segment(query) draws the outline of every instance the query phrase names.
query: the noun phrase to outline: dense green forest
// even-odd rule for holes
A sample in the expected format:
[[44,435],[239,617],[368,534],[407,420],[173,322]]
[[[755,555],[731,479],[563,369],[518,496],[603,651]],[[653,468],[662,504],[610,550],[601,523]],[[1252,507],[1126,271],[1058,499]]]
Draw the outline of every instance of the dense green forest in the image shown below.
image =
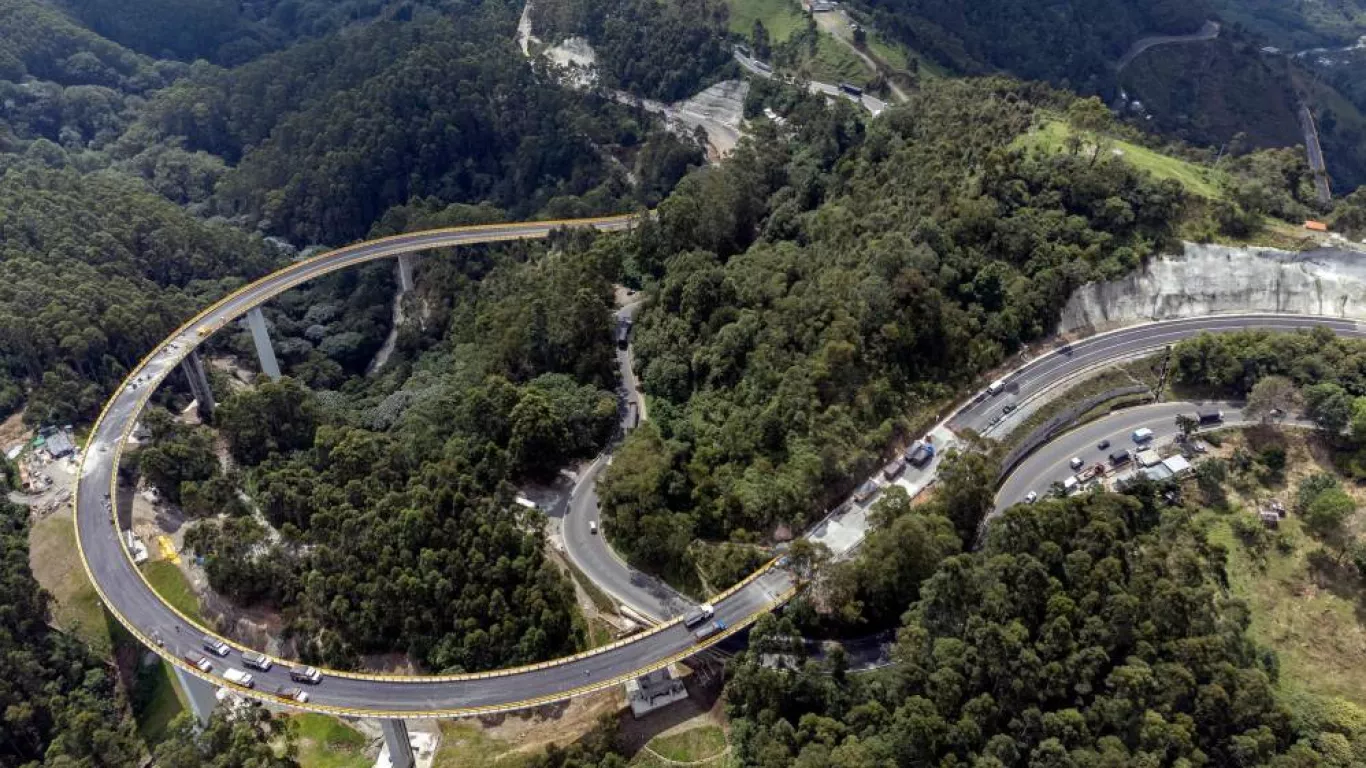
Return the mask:
[[750,650],[732,664],[726,693],[737,757],[746,766],[820,766],[941,765],[1012,766],[1228,765],[1281,767],[1357,765],[1366,757],[1366,740],[1357,732],[1319,731],[1277,702],[1273,687],[1278,673],[1274,654],[1263,653],[1248,640],[1246,607],[1226,595],[1222,562],[1226,555],[1182,509],[1164,508],[1153,488],[1142,488],[1133,496],[1098,494],[1013,508],[995,522],[981,551],[947,558],[918,585],[920,597],[906,614],[894,650],[895,666],[883,673],[855,676],[845,673],[841,660],[807,663],[796,674],[760,666],[758,653],[789,651],[790,622],[766,617],[753,631]]
[[680,545],[693,539],[767,534],[781,523],[802,528],[875,468],[885,447],[979,372],[998,364],[1024,342],[1048,332],[1071,289],[1089,280],[1123,274],[1170,239],[1184,199],[1179,184],[1155,181],[1114,158],[1009,150],[1012,141],[1030,125],[1037,105],[1061,107],[1054,92],[1003,80],[928,83],[906,108],[863,128],[846,106],[807,105],[803,142],[758,141],[740,149],[726,165],[690,175],[659,208],[658,224],[638,234],[638,268],[658,282],[651,304],[641,315],[635,337],[638,371],[652,400],[653,427],[634,432],[606,473],[600,494],[612,541],[645,566],[673,572],[688,555]]
[[[1075,100],[1056,85],[1103,93],[1114,85],[1110,64],[1143,33],[1191,31],[1213,12],[1201,4],[1092,2],[1048,6],[869,0],[876,23],[959,72],[1009,72],[1053,83],[926,78],[908,106],[871,122],[859,108],[774,82],[754,83],[746,108],[752,135],[725,164],[703,168],[699,144],[596,92],[567,89],[514,46],[520,3],[509,0],[0,0],[0,416],[23,409],[28,423],[87,423],[130,366],[195,308],[319,245],[435,226],[619,212],[657,204],[659,216],[628,236],[560,234],[549,240],[424,255],[389,364],[369,370],[392,325],[395,279],[388,263],[316,280],[266,307],[286,379],[239,384],[215,369],[221,407],[205,426],[174,420],[186,397],[173,378],[144,417],[149,439],[127,458],[126,475],[157,487],[190,518],[185,543],[219,594],[278,613],[289,652],[334,667],[361,667],[369,654],[401,652],[422,670],[479,670],[567,654],[587,642],[571,584],[545,545],[546,517],[514,502],[518,487],[601,451],[617,427],[612,285],[624,282],[648,292],[634,347],[653,418],[620,448],[600,490],[607,535],[633,560],[662,573],[742,573],[775,529],[809,524],[976,377],[1050,330],[1069,292],[1086,281],[1119,277],[1173,242],[1183,218],[1205,215],[1173,181],[1158,181],[1099,149],[1100,102]],[[1275,661],[1247,643],[1243,614],[1220,593],[1220,550],[1149,494],[1052,503],[1008,514],[981,552],[968,551],[990,503],[987,458],[975,453],[947,461],[935,500],[918,506],[892,493],[874,511],[879,526],[856,559],[826,567],[814,593],[756,631],[756,648],[780,648],[791,633],[833,634],[900,626],[896,667],[880,677],[851,679],[835,663],[781,676],[742,654],[728,682],[737,756],[744,765],[1326,764],[1361,747],[1291,722],[1270,693]],[[2,765],[155,765],[289,768],[295,762],[289,733],[259,709],[198,728],[182,720],[154,750],[138,742],[113,670],[48,623],[47,600],[28,573],[24,512],[3,504]],[[544,2],[535,7],[535,29],[549,41],[579,33],[599,51],[603,86],[674,100],[730,73],[726,4],[710,0]],[[1351,467],[1366,436],[1362,349],[1310,335],[1292,342],[1249,337],[1230,349],[1180,346],[1175,371],[1181,382],[1309,408]],[[1217,45],[1214,59],[1139,60],[1124,84],[1165,114],[1243,78],[1222,107],[1159,127],[1195,142],[1295,143],[1286,68],[1252,59],[1256,33],[1239,31]],[[1230,198],[1243,214],[1307,215],[1303,166],[1285,153],[1229,152]],[[575,746],[528,759],[547,768],[625,765],[605,727]],[[1020,148],[1025,130],[1062,114],[1078,138],[1058,153]],[[207,342],[206,354],[254,364],[246,330],[231,326]],[[1344,228],[1366,228],[1366,203],[1353,198],[1334,215]],[[1345,119],[1323,127],[1340,144],[1351,142]],[[732,542],[700,552],[698,540]]]
[[[31,145],[25,158],[12,158],[0,179],[0,410],[5,414],[27,402],[26,417],[31,424],[93,419],[108,393],[143,355],[200,306],[248,278],[262,274],[279,264],[279,255],[260,238],[221,224],[205,222],[151,191],[135,179],[113,172],[84,173],[63,165],[61,148],[40,140]],[[54,168],[39,159],[49,149],[57,158]]]
[[[605,246],[588,240],[548,253],[543,246],[516,247],[515,254],[459,254],[425,259],[421,292],[435,304],[431,316],[446,323],[438,339],[410,339],[427,350],[369,387],[350,386],[325,402],[294,379],[262,384],[225,399],[214,418],[263,516],[278,536],[245,513],[201,522],[187,534],[187,545],[203,557],[211,586],[242,603],[278,606],[287,620],[285,632],[302,656],[336,666],[355,666],[363,653],[400,650],[434,670],[480,670],[571,653],[581,642],[570,584],[544,553],[544,516],[512,503],[512,480],[553,474],[567,461],[591,456],[607,442],[617,422],[612,349],[610,266]],[[193,456],[211,459],[190,432],[157,434],[137,461],[149,481],[178,483],[185,511],[212,510],[223,482],[215,461],[202,473],[184,477]],[[164,481],[155,474],[170,451],[184,458]]]

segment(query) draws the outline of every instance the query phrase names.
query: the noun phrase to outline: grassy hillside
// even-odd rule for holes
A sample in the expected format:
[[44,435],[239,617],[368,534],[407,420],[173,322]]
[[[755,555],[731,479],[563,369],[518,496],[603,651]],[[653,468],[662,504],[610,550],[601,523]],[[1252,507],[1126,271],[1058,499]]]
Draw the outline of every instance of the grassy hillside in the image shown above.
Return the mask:
[[770,41],[775,44],[785,42],[797,31],[806,25],[804,15],[795,0],[725,0],[729,15],[728,27],[732,33],[747,38],[752,34],[756,20],[761,21],[768,32]]
[[1366,0],[1316,0],[1309,2],[1288,2],[1284,0],[1213,0],[1213,4],[1222,18],[1229,22],[1237,23],[1264,37],[1274,45],[1289,50],[1347,44],[1366,32]]
[[[1219,185],[1220,174],[1213,169],[1166,155],[1130,142],[1111,140],[1111,151],[1132,165],[1148,172],[1160,179],[1172,179],[1181,183],[1190,193],[1211,199],[1219,199],[1222,195]],[[1049,120],[1016,140],[1016,146],[1036,147],[1049,151],[1065,151],[1066,141],[1072,131],[1068,125],[1060,120]]]
[[[1289,463],[1283,481],[1270,487],[1231,492],[1234,510],[1220,514],[1210,513],[1211,538],[1229,551],[1227,570],[1231,595],[1248,603],[1253,640],[1276,653],[1280,672],[1278,686],[1298,718],[1337,724],[1352,729],[1366,728],[1366,668],[1359,662],[1366,650],[1366,624],[1361,620],[1366,603],[1366,588],[1350,563],[1338,563],[1335,555],[1305,530],[1300,516],[1292,512],[1281,523],[1279,529],[1253,541],[1234,534],[1237,516],[1252,516],[1256,498],[1279,498],[1289,506],[1299,479],[1316,472],[1335,473],[1332,461],[1313,436],[1287,431]],[[1366,511],[1359,507],[1349,526],[1358,535],[1366,529]],[[1345,480],[1343,486],[1361,506],[1366,497],[1360,488]],[[1243,443],[1241,435],[1227,442],[1226,452]]]

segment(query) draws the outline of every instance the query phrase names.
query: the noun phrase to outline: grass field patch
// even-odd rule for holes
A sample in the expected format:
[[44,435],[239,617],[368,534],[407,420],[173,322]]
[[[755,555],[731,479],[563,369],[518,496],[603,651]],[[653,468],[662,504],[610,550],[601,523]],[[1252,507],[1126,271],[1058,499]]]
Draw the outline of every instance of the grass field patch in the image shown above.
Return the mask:
[[373,764],[374,760],[364,753],[368,742],[365,736],[337,718],[321,714],[307,713],[289,717],[290,727],[295,731],[299,749],[298,760],[302,768],[364,768]]
[[727,0],[730,31],[747,39],[752,35],[755,20],[761,20],[767,30],[771,43],[776,44],[784,42],[805,23],[804,16],[795,0]]
[[[1173,179],[1182,184],[1190,193],[1211,199],[1219,199],[1223,196],[1219,186],[1219,173],[1213,169],[1165,155],[1145,147],[1123,141],[1110,139],[1107,143],[1110,152],[1137,168],[1148,172],[1160,179]],[[1050,120],[1016,140],[1017,146],[1032,146],[1051,152],[1065,151],[1067,138],[1072,134],[1071,128],[1062,120]]]
[[54,598],[53,619],[57,626],[78,636],[98,655],[105,658],[111,654],[112,642],[105,609],[87,575],[78,555],[72,518],[68,512],[52,515],[35,523],[30,532],[30,565],[36,579]]
[[155,591],[167,602],[196,623],[204,623],[198,598],[182,571],[170,561],[152,561],[143,565],[143,572]]
[[512,754],[513,745],[489,736],[473,725],[457,722],[444,721],[440,723],[442,742],[434,757],[433,768],[520,768],[528,763],[527,756]]

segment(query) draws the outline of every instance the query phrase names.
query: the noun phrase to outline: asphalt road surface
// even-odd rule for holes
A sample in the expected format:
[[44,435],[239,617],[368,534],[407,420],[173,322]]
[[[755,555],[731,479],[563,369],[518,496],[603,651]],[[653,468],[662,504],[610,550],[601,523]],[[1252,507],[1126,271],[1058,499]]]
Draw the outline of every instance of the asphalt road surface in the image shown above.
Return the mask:
[[[1247,422],[1238,403],[1166,402],[1125,409],[1083,425],[1058,437],[1040,448],[1022,462],[1003,482],[996,495],[996,512],[1000,511],[1024,500],[1031,490],[1042,497],[1048,494],[1054,482],[1061,482],[1077,472],[1070,465],[1071,458],[1081,458],[1086,466],[1108,461],[1109,454],[1123,449],[1138,450],[1171,442],[1179,432],[1175,422],[1177,414],[1194,415],[1198,408],[1214,408],[1224,411],[1224,427]],[[1148,446],[1138,446],[1132,439],[1132,432],[1145,427],[1151,429],[1155,436]],[[1110,440],[1108,449],[1097,448],[1102,440]]]
[[1219,23],[1214,21],[1207,21],[1194,33],[1183,35],[1162,35],[1146,37],[1135,42],[1121,58],[1116,65],[1116,71],[1120,72],[1125,68],[1138,56],[1153,47],[1170,44],[1180,44],[1207,41],[1217,38],[1221,28]]
[[[855,99],[844,92],[836,85],[813,81],[809,81],[808,86],[809,92],[835,98],[846,98],[860,104],[875,117],[888,107],[885,101],[869,94],[865,93],[859,98]],[[774,75],[773,71],[761,62],[736,50],[732,53],[736,60],[746,71],[766,79],[772,79]]]
[[1350,320],[1294,315],[1214,315],[1204,317],[1149,323],[1091,337],[1043,353],[1005,378],[1005,391],[992,397],[980,392],[975,400],[950,420],[950,427],[956,431],[970,429],[980,433],[993,432],[1008,404],[1018,404],[1038,396],[1061,381],[1108,362],[1141,356],[1201,333],[1250,329],[1289,331],[1325,327],[1339,334],[1359,337],[1366,336],[1366,326]]
[[[82,467],[74,521],[83,562],[103,601],[138,638],[179,666],[217,685],[226,684],[218,676],[228,668],[241,668],[239,646],[225,659],[214,658],[213,674],[207,676],[183,663],[181,653],[199,651],[203,630],[167,606],[152,590],[129,558],[105,503],[114,489],[116,463],[123,441],[150,393],[202,339],[251,308],[307,280],[369,260],[440,247],[544,237],[557,226],[588,226],[607,231],[629,228],[633,217],[613,217],[597,220],[476,227],[402,235],[334,251],[281,270],[220,301],[178,330],[141,363],[113,396],[93,430]],[[469,714],[519,708],[608,687],[688,655],[699,647],[690,632],[677,623],[599,651],[550,664],[486,675],[409,678],[328,674],[321,684],[310,688],[311,700],[304,708],[335,713],[404,716]],[[754,578],[716,604],[717,616],[734,629],[787,599],[794,585],[788,573],[774,568]],[[290,685],[286,666],[277,663],[269,673],[253,672],[257,687],[247,694],[267,697],[278,687]]]
[[[567,556],[588,579],[618,602],[657,622],[683,615],[695,604],[658,578],[635,569],[623,561],[608,544],[599,513],[596,483],[610,461],[610,453],[604,453],[580,477],[572,491],[561,526],[562,536]],[[633,369],[631,349],[617,349],[617,360],[621,383],[620,395],[624,405],[621,427],[622,433],[628,432],[646,419],[646,405]],[[616,314],[615,320],[633,322],[643,303],[636,301],[621,307]],[[598,522],[598,531],[593,533],[592,522]]]

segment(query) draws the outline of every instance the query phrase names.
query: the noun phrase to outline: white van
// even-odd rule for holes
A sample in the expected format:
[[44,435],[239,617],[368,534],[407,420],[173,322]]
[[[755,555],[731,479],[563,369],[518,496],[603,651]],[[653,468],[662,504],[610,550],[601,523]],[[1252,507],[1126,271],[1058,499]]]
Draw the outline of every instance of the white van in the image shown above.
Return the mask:
[[227,681],[246,688],[254,688],[254,680],[252,675],[242,670],[231,668],[223,672],[223,676]]
[[1005,389],[1005,383],[1004,379],[993,381],[986,389],[987,396],[993,396],[997,395]]
[[1136,430],[1132,434],[1132,440],[1138,444],[1142,444],[1152,440],[1154,436],[1153,431],[1149,428],[1144,427]]

